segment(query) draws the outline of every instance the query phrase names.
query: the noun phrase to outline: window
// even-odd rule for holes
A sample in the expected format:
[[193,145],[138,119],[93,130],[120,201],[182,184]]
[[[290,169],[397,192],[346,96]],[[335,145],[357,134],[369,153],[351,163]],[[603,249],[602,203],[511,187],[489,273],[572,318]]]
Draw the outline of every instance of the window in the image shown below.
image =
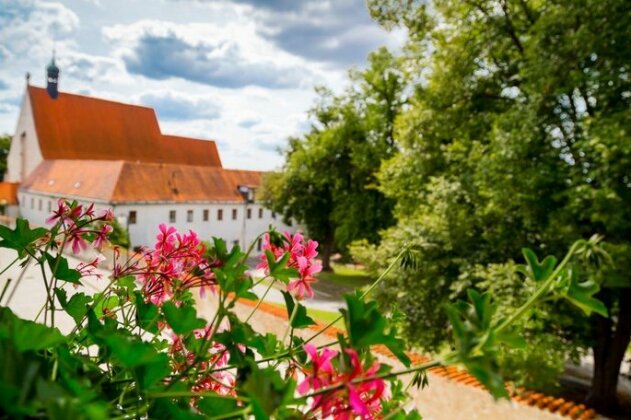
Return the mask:
[[237,209],[232,209],[232,219],[235,220],[237,219],[238,211]]
[[203,211],[203,221],[208,221],[209,219],[209,211],[210,210],[206,209],[204,210]]
[[31,198],[30,203],[30,208],[33,209],[34,209],[34,198]]
[[187,210],[187,222],[193,222],[193,210]]
[[276,213],[272,211],[271,214],[272,219],[276,219]]
[[217,220],[221,221],[223,218],[223,209],[218,209],[217,214]]
[[238,240],[234,240],[233,243],[233,247],[235,247],[239,245],[239,241]]
[[176,211],[174,210],[170,210],[169,213],[169,222],[172,223],[176,223]]
[[129,211],[128,220],[128,224],[136,224],[137,222],[137,212],[135,211]]
[[247,211],[247,219],[251,219],[252,215],[252,209],[248,208]]
[[42,211],[43,207],[43,204],[42,199],[39,199],[38,202],[38,210],[41,211]]
[[262,240],[260,237],[257,242],[257,251],[260,252],[261,252],[262,248]]
[[47,204],[47,212],[50,213],[51,213],[52,209],[52,202],[50,199]]
[[259,208],[258,215],[259,219],[262,219],[263,218],[263,214],[264,212],[263,208]]

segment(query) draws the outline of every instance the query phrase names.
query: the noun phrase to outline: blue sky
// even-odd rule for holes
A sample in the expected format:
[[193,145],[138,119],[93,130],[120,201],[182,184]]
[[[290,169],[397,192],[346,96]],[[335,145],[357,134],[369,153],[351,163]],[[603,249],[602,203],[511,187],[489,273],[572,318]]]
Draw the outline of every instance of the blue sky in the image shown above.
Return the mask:
[[0,133],[13,133],[25,84],[24,75],[30,71],[32,84],[44,86],[44,70],[54,47],[61,72],[60,83],[61,90],[156,107],[162,132],[217,140],[225,167],[268,170],[276,168],[283,162],[276,149],[285,145],[288,137],[305,131],[309,126],[307,111],[314,101],[313,87],[321,83],[339,91],[344,86],[348,68],[365,66],[368,52],[383,45],[397,50],[403,39],[403,33],[387,33],[370,19],[363,0],[233,0],[79,0],[57,1],[33,0],[0,0]]

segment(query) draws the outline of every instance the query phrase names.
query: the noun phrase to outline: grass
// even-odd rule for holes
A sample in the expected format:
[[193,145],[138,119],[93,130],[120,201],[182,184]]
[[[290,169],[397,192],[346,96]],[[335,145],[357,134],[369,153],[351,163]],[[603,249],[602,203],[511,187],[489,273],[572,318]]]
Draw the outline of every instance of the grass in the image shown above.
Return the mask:
[[[338,312],[334,312],[318,309],[311,308],[307,308],[307,314],[312,318],[320,323],[327,324],[335,320],[341,314]],[[341,328],[343,327],[343,320],[338,320],[334,325],[334,327]],[[271,302],[266,302],[272,305],[281,308],[285,309],[285,305],[277,303]]]
[[333,272],[322,272],[317,275],[317,278],[322,281],[353,288],[360,288],[366,286],[371,282],[371,278],[364,271],[348,265],[332,264]]

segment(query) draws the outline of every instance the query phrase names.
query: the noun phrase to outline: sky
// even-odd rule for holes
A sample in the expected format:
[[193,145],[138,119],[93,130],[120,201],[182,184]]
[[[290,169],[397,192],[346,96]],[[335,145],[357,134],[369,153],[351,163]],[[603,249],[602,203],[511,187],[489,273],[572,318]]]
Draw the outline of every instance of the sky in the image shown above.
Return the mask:
[[270,171],[280,167],[283,158],[278,151],[286,145],[288,137],[302,134],[311,127],[307,111],[315,101],[314,85],[325,85],[338,92],[346,85],[348,69],[365,67],[369,52],[381,46],[399,50],[405,35],[399,32],[386,32],[371,20],[363,0],[74,0],[56,1],[34,0],[0,0],[0,133],[14,133],[25,86],[25,73],[31,73],[31,85],[45,86],[45,68],[55,50],[60,73],[60,90],[149,106],[156,109],[162,133],[217,140],[224,167]]

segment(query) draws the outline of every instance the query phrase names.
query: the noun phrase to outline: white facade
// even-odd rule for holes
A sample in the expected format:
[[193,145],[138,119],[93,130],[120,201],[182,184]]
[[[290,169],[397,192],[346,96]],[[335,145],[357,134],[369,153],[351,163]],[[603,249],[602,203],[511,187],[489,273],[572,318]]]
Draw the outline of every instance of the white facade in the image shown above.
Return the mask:
[[4,181],[9,182],[22,182],[36,167],[43,159],[40,148],[35,127],[29,95],[25,94],[23,99],[21,108],[15,133],[12,139],[10,150],[7,159],[7,171],[5,175]]
[[[229,247],[238,243],[245,251],[252,242],[271,225],[282,232],[295,229],[284,224],[281,219],[258,203],[245,204],[241,202],[177,203],[129,203],[113,205],[96,201],[94,206],[98,209],[112,208],[116,217],[124,227],[128,228],[132,247],[141,246],[154,246],[158,230],[158,226],[162,223],[173,226],[180,232],[191,230],[197,233],[201,240],[209,241],[213,237],[222,237]],[[56,207],[59,197],[24,191],[19,191],[20,214],[34,225],[45,225],[45,220]],[[257,242],[253,249],[253,255],[260,254],[260,246]],[[82,204],[93,203],[88,200],[76,200]],[[171,218],[173,211],[176,219]]]
[[[115,204],[83,197],[64,196],[70,200],[75,199],[82,204],[94,203],[98,209],[111,208],[122,226],[128,229],[132,246],[154,246],[159,224],[164,223],[174,226],[181,232],[192,230],[198,234],[201,240],[209,241],[213,236],[224,238],[229,247],[237,243],[244,249],[271,225],[281,231],[297,229],[286,225],[269,210],[262,207],[260,203],[245,203],[241,201],[176,202],[168,202],[162,201]],[[5,182],[23,182],[43,160],[36,129],[30,96],[27,91],[23,99],[15,133],[7,159],[7,171],[5,175]],[[45,225],[45,220],[57,206],[57,202],[61,196],[29,190],[20,189],[18,193],[18,215],[27,219],[34,225]],[[255,244],[253,252],[258,255],[260,247]],[[175,218],[171,217],[171,212],[175,212]]]

